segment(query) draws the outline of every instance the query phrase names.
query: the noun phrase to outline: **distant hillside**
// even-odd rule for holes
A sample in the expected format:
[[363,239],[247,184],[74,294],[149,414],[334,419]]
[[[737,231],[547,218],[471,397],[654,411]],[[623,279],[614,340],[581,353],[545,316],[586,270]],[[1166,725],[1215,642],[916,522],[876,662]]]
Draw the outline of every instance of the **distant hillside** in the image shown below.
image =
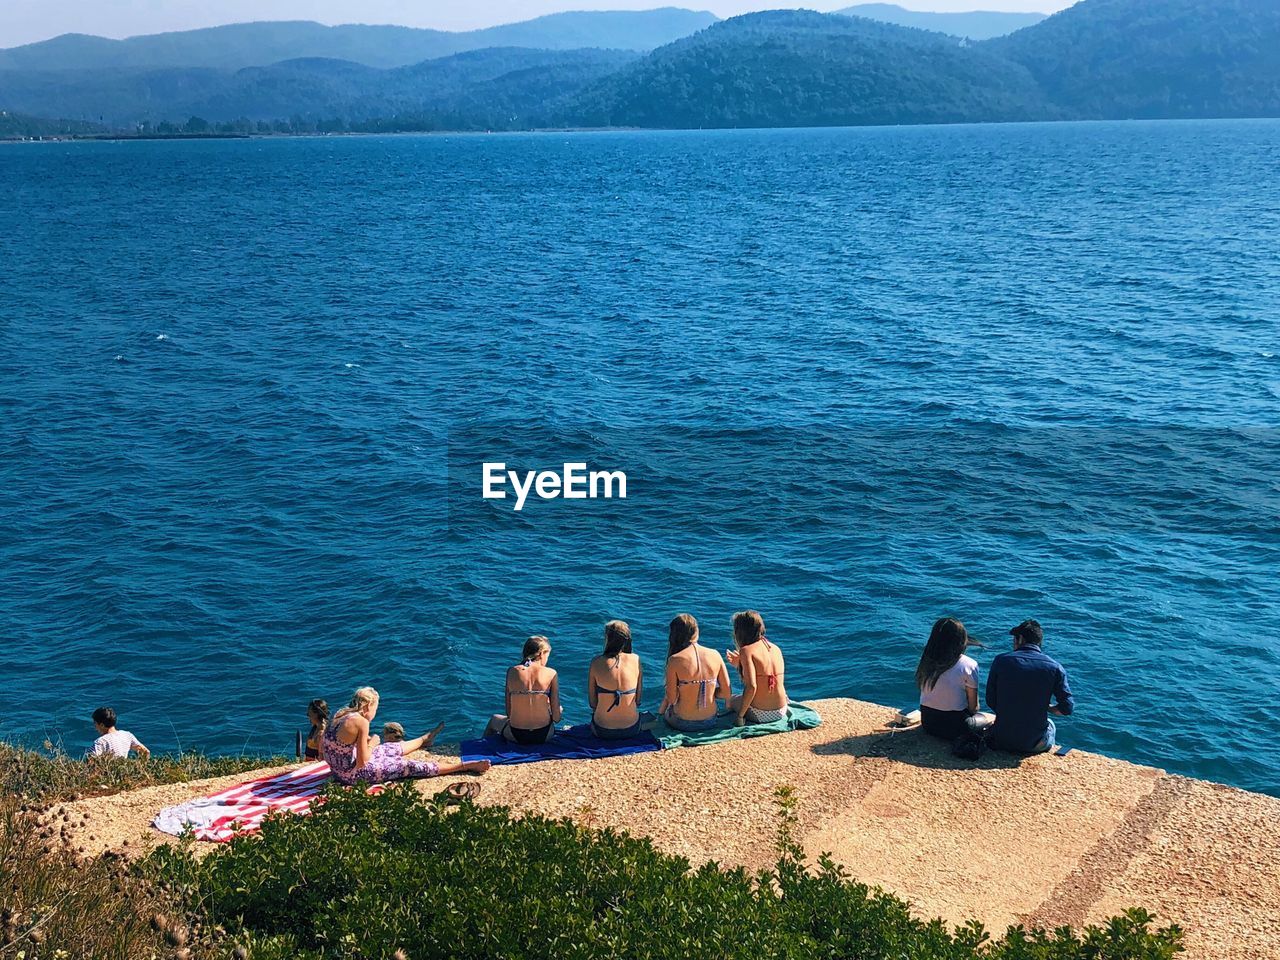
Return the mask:
[[862,17],[902,26],[923,29],[978,40],[995,38],[1035,24],[1045,19],[1045,14],[989,11],[978,11],[950,13],[914,11],[893,4],[881,3],[866,3],[834,11],[841,15]]
[[[234,69],[199,65],[0,71],[0,109],[35,117],[66,117],[125,128],[144,123],[201,132],[210,122],[237,130],[525,129],[544,126],[717,127],[890,124],[1103,118],[1280,116],[1280,0],[1082,0],[1072,8],[1005,37],[979,42],[863,18],[796,10],[767,11],[721,21],[645,54],[630,50],[489,47],[423,59],[407,66],[381,67],[342,57],[308,55]],[[352,36],[310,24],[261,24],[245,27],[265,56],[267,29],[301,27],[327,37]],[[548,23],[582,26],[588,20],[545,18],[499,30],[546,32]],[[198,33],[230,44],[237,28]]]
[[584,91],[568,108],[567,122],[591,126],[745,127],[946,122],[1027,119],[1054,115],[1025,69],[951,38],[862,19],[800,11],[772,11],[735,17],[661,49]]
[[304,58],[338,59],[383,68],[403,66],[471,50],[495,47],[523,47],[557,50],[591,48],[647,51],[688,35],[716,21],[714,14],[675,8],[644,11],[573,12],[549,15],[528,21],[467,32],[450,32],[391,26],[350,25],[330,27],[311,22],[260,22],[114,40],[71,33],[46,41],[0,51],[0,69],[45,72],[120,69],[200,68],[233,70]]
[[1280,116],[1280,0],[1084,0],[1028,30],[982,44],[987,50],[1025,65],[1050,99],[1077,116],[1092,118],[1146,118]]
[[297,118],[313,120],[341,119],[346,124],[382,118],[411,117],[414,129],[522,128],[541,118],[551,104],[634,61],[639,55],[629,51],[552,51],[515,48],[490,48],[432,60],[414,66],[384,70],[346,61],[314,58],[294,60],[232,72],[208,69],[110,70],[58,73],[0,75],[0,103],[20,112],[83,118],[126,128],[145,121],[185,121],[193,115],[214,123],[245,118],[252,121]]

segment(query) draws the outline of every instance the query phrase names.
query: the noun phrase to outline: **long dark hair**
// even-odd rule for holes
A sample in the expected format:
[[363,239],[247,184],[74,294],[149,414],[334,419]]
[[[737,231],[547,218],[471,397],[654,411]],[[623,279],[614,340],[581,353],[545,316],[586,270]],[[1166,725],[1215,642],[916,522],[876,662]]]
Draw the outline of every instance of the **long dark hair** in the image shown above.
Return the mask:
[[698,626],[694,616],[687,614],[680,614],[671,621],[669,628],[669,638],[668,653],[669,657],[690,646],[698,634]]
[[613,620],[605,624],[604,631],[605,641],[604,656],[611,659],[616,658],[623,653],[632,654],[632,637],[628,624],[619,620]]
[[921,691],[932,689],[941,675],[957,663],[968,644],[968,635],[964,624],[955,618],[946,617],[935,621],[915,674],[916,684]]
[[756,642],[764,637],[765,626],[761,615],[752,609],[735,613],[732,622],[735,639],[739,647],[744,647]]
[[330,711],[326,700],[318,698],[312,700],[308,706],[308,714],[313,720],[313,725],[319,733],[323,733],[327,727]]

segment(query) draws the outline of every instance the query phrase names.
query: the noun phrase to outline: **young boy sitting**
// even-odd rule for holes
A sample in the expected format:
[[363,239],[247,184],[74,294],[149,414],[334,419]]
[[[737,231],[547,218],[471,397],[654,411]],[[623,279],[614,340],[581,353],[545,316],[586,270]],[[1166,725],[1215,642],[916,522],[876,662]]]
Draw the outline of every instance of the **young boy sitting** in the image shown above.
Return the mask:
[[131,751],[135,751],[142,759],[149,758],[150,752],[131,732],[116,729],[117,715],[111,707],[100,707],[93,712],[92,717],[95,727],[100,735],[94,742],[86,757],[106,756],[128,757]]

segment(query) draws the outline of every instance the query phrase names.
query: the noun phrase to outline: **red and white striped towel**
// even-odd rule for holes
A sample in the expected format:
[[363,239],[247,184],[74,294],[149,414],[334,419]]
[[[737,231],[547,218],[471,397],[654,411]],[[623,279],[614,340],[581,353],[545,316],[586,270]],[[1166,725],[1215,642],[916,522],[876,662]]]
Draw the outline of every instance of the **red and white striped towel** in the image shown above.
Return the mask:
[[[277,774],[235,785],[219,793],[163,809],[153,820],[153,826],[164,833],[180,836],[189,830],[196,839],[215,842],[228,842],[235,834],[257,831],[267,814],[283,811],[304,815],[309,814],[313,802],[331,777],[327,762],[319,761]],[[382,786],[369,787],[370,792],[379,792]]]

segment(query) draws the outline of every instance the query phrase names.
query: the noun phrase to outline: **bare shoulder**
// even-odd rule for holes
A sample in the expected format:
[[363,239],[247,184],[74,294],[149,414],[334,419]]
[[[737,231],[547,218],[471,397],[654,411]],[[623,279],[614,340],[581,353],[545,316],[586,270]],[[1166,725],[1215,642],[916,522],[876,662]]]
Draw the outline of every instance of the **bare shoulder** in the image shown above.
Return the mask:
[[368,722],[361,714],[353,712],[346,715],[338,721],[335,736],[342,742],[349,745],[357,740],[363,734],[368,733]]

